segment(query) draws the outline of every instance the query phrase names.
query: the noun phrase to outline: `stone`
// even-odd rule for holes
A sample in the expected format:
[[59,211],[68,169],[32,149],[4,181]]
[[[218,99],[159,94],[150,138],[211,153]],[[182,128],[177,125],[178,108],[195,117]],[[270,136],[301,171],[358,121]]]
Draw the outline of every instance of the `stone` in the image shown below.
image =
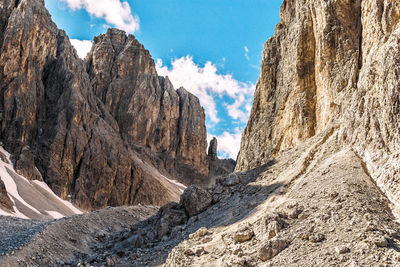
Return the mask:
[[242,229],[234,234],[233,236],[233,240],[238,243],[242,243],[251,240],[254,235],[254,233],[251,229],[245,228],[246,229]]
[[378,247],[387,247],[389,244],[388,239],[384,236],[381,236],[374,238],[373,243]]
[[166,205],[160,208],[159,212],[157,214],[157,235],[159,239],[172,232],[171,231],[175,228],[182,225],[188,221],[188,217],[185,211],[181,207],[178,203],[171,202]]
[[335,250],[337,254],[344,254],[349,252],[351,250],[345,245],[341,245],[343,246],[336,247]]
[[199,229],[194,233],[189,235],[189,238],[192,239],[197,239],[206,235],[210,233],[207,228],[203,227],[202,227]]
[[281,219],[278,217],[276,217],[267,221],[267,234],[269,239],[270,239],[276,236],[285,226],[285,222]]
[[265,262],[276,256],[290,244],[290,242],[286,240],[277,238],[275,239],[270,240],[264,245],[263,245],[258,254],[260,260]]
[[196,254],[192,251],[194,250],[188,249],[184,251],[184,254],[187,256],[193,256]]
[[287,215],[289,219],[297,219],[299,216],[303,211],[303,209],[301,207],[297,206],[293,208],[292,208],[287,211]]
[[197,215],[207,209],[212,203],[212,196],[210,193],[203,189],[197,186],[189,186],[189,187],[185,189],[185,190],[181,196],[180,202],[190,217]]
[[239,181],[239,177],[234,173],[232,173],[228,175],[225,179],[224,184],[227,186],[232,186],[237,184],[241,181]]
[[314,233],[316,234],[311,234],[308,239],[310,242],[314,243],[323,242],[321,241],[325,240],[325,235],[324,235],[320,233]]
[[195,250],[197,251],[195,253],[197,257],[198,257],[205,253],[205,251],[203,247],[201,247]]

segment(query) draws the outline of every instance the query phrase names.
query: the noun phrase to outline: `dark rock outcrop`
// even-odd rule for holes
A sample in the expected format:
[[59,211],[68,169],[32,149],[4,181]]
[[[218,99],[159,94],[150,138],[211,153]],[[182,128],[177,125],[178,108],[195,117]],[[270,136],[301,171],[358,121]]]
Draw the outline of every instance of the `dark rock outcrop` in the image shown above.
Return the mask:
[[154,63],[149,54],[135,38],[117,30],[111,30],[95,39],[93,48],[85,62],[79,59],[65,32],[57,28],[46,9],[42,0],[17,1],[4,1],[0,9],[0,139],[7,150],[13,154],[13,161],[20,173],[32,179],[37,179],[41,176],[54,192],[63,198],[71,195],[72,201],[84,209],[140,203],[160,205],[179,198],[180,191],[164,177],[177,178],[190,177],[182,181],[188,183],[201,182],[208,177],[208,163],[206,159],[206,136],[204,112],[197,98],[183,89],[175,91],[168,79],[157,76]]
[[35,157],[34,155],[28,146],[26,146],[22,148],[20,152],[16,154],[19,157],[16,159],[14,159],[15,165],[15,169],[17,173],[31,180],[37,180],[41,181],[42,179],[40,172],[38,170],[35,165]]
[[0,208],[10,211],[13,211],[13,204],[11,200],[8,196],[5,186],[2,180],[0,178]]
[[208,158],[211,160],[216,160],[218,158],[217,154],[217,150],[218,144],[217,139],[214,137],[210,142],[208,150]]
[[210,183],[210,184],[214,184],[215,182],[215,178],[218,176],[229,174],[233,172],[235,168],[236,162],[232,159],[219,159],[217,154],[218,150],[218,143],[217,138],[214,137],[210,142],[208,150],[209,171]]
[[106,34],[95,37],[93,46],[86,59],[86,64],[92,86],[95,93],[118,123],[120,134],[125,143],[131,147],[136,147],[139,152],[145,150],[157,167],[163,169],[177,177],[186,184],[197,183],[202,183],[208,175],[208,168],[205,151],[207,146],[206,139],[205,115],[198,98],[181,88],[176,91],[168,78],[159,77],[156,71],[155,64],[148,51],[137,41],[133,35],[126,36],[125,32],[115,29],[109,29]]
[[200,213],[206,209],[211,205],[213,198],[212,200],[212,195],[207,191],[199,187],[195,186],[189,186],[184,192],[181,196],[181,198],[180,202],[183,206],[189,216],[194,216]]

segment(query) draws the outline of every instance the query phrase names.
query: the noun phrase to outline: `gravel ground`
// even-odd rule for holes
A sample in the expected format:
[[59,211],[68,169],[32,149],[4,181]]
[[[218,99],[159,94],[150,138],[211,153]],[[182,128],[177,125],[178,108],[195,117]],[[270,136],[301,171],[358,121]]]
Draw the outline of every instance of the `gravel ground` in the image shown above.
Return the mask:
[[63,218],[58,220],[46,221],[25,220],[11,217],[0,217],[0,260],[0,266],[76,266],[81,260],[93,254],[93,248],[98,246],[115,233],[128,232],[139,222],[144,220],[155,213],[159,207],[145,206],[140,206],[126,207],[108,208],[90,213]]
[[29,220],[21,219],[13,217],[0,216],[0,255],[5,256],[3,255],[9,254],[25,245],[32,241],[34,237],[38,232],[42,232],[45,227],[49,225],[52,221],[45,221]]

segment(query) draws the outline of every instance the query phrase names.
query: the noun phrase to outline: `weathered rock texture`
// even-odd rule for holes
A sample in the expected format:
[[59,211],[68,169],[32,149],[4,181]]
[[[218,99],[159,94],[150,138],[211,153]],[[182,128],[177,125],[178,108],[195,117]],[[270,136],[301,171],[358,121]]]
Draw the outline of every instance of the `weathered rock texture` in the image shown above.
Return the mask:
[[[205,115],[198,98],[181,88],[176,91],[168,78],[159,77],[156,71],[155,64],[148,51],[131,35],[127,36],[123,31],[111,29],[106,34],[96,37],[91,51],[86,58],[86,63],[91,83],[95,93],[115,119],[118,124],[120,133],[125,143],[132,147],[137,146],[148,149],[151,153],[156,154],[163,159],[158,166],[176,174],[187,183],[195,180],[199,183],[208,176],[208,168],[205,151],[207,147],[205,121]],[[187,178],[189,174],[191,178]]]
[[[32,179],[43,179],[62,199],[71,195],[74,202],[82,208],[87,209],[138,203],[162,205],[172,200],[178,200],[182,189],[167,180],[165,176],[175,179],[186,177],[185,183],[204,183],[208,175],[208,163],[206,159],[206,133],[204,121],[204,112],[197,98],[181,88],[176,92],[168,80],[157,76],[154,63],[149,54],[135,38],[117,30],[111,30],[95,39],[93,48],[85,63],[79,58],[64,31],[57,29],[45,7],[43,0],[0,1],[0,138],[5,148],[13,154],[12,158],[18,172]],[[161,170],[162,175],[154,166]]]
[[209,163],[209,175],[210,179],[209,184],[213,184],[215,183],[215,179],[219,176],[229,174],[233,172],[235,168],[236,162],[232,159],[222,159],[218,158],[217,151],[218,153],[218,143],[217,138],[214,137],[210,142],[208,150],[207,158]]
[[214,137],[210,142],[208,150],[208,155],[209,159],[214,160],[216,160],[218,158],[217,154],[218,142],[216,138]]
[[286,149],[294,147],[311,137],[332,127],[339,146],[350,146],[363,158],[372,176],[393,201],[400,201],[400,194],[398,190],[399,154],[400,99],[399,84],[399,58],[400,4],[396,1],[384,0],[318,1],[298,0],[296,1],[284,1],[281,8],[281,20],[276,29],[275,34],[265,45],[261,72],[254,98],[254,103],[248,124],[243,134],[240,153],[236,170],[245,170],[259,166],[270,160]]
[[[400,4],[392,0],[332,0],[328,1],[284,0],[281,10],[281,20],[276,29],[276,34],[266,43],[261,75],[257,88],[251,116],[243,137],[241,151],[236,169],[245,171],[218,177],[214,186],[207,188],[189,187],[182,196],[180,203],[168,203],[154,216],[133,226],[127,231],[113,233],[100,240],[91,241],[91,251],[80,245],[75,247],[81,254],[37,258],[41,242],[47,244],[52,240],[46,236],[0,260],[11,265],[21,261],[33,265],[54,265],[61,261],[70,266],[79,262],[88,265],[151,266],[292,266],[399,266],[400,228],[394,202],[399,199],[399,147],[400,81],[399,77],[400,41]],[[215,158],[215,141],[209,157]]]
[[13,209],[13,204],[7,193],[7,191],[3,181],[1,179],[0,182],[0,208],[4,209],[7,211],[12,211]]
[[[26,232],[15,233],[7,231],[5,237],[13,241],[11,248],[0,244],[0,251],[8,252],[8,256],[0,257],[0,264],[14,266],[21,262],[33,266],[75,266],[79,264],[95,266],[224,266],[399,266],[400,260],[397,249],[400,245],[400,227],[390,209],[391,203],[375,184],[364,167],[362,160],[352,150],[339,148],[332,132],[319,134],[295,148],[282,153],[274,161],[247,172],[236,173],[238,183],[226,186],[229,176],[221,177],[214,186],[206,190],[190,187],[179,203],[170,203],[162,207],[157,214],[139,223],[122,209],[108,209],[44,224],[40,230],[34,221]],[[18,221],[12,222],[0,217],[1,229],[14,229]],[[142,213],[147,209],[139,206],[129,212]],[[35,238],[28,238],[33,231]],[[16,249],[23,243],[22,249]]]

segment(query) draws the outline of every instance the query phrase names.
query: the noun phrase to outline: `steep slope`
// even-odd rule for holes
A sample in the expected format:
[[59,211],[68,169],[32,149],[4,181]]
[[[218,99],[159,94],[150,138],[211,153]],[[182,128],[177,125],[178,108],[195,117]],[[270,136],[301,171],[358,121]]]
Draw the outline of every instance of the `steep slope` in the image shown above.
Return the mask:
[[[104,232],[102,228],[87,231],[86,238],[76,238],[77,233],[85,232],[87,227],[82,221],[92,221],[107,210],[92,213],[55,222],[38,230],[35,225],[30,226],[37,232],[34,238],[12,254],[0,258],[0,263],[16,266],[20,261],[32,266],[53,265],[68,266],[80,263],[95,266],[109,265],[115,266],[243,266],[397,266],[400,262],[398,251],[400,244],[400,225],[395,221],[390,209],[391,203],[375,184],[367,172],[361,160],[352,150],[338,148],[333,131],[327,131],[316,136],[297,147],[284,152],[273,161],[251,171],[236,173],[232,184],[232,175],[218,178],[217,185],[207,190],[189,187],[179,203],[171,203],[161,208],[157,214],[141,222],[133,221],[122,229],[102,234],[95,238],[97,231]],[[73,244],[75,255],[68,251],[56,253],[56,249],[47,249],[41,252],[41,248],[58,242],[54,235],[55,230],[69,233],[70,241],[62,235],[61,240],[68,248]],[[123,214],[115,213],[115,220],[123,219]],[[193,207],[204,207],[204,211],[194,212]],[[25,233],[18,236],[25,240]]]
[[399,151],[399,82],[398,75],[400,16],[400,4],[396,1],[385,0],[321,1],[296,0],[298,1],[284,1],[281,8],[281,22],[277,25],[275,35],[265,44],[261,74],[254,97],[254,103],[249,121],[242,138],[241,148],[236,170],[244,170],[259,166],[273,158],[286,149],[292,148],[333,125],[339,146],[351,147],[361,156],[374,179],[385,193],[394,201],[398,202],[400,195],[398,189]]
[[167,78],[158,77],[148,51],[131,36],[117,30],[110,30],[104,35],[97,37],[86,63],[79,59],[65,32],[57,28],[44,6],[44,0],[6,0],[0,6],[0,114],[0,140],[12,155],[11,160],[19,173],[32,180],[42,177],[55,193],[65,200],[70,195],[73,202],[86,211],[103,207],[138,203],[159,205],[178,200],[183,186],[173,181],[177,179],[186,184],[197,183],[208,183],[208,162],[206,158],[206,136],[204,111],[197,98],[182,88],[175,91]]

